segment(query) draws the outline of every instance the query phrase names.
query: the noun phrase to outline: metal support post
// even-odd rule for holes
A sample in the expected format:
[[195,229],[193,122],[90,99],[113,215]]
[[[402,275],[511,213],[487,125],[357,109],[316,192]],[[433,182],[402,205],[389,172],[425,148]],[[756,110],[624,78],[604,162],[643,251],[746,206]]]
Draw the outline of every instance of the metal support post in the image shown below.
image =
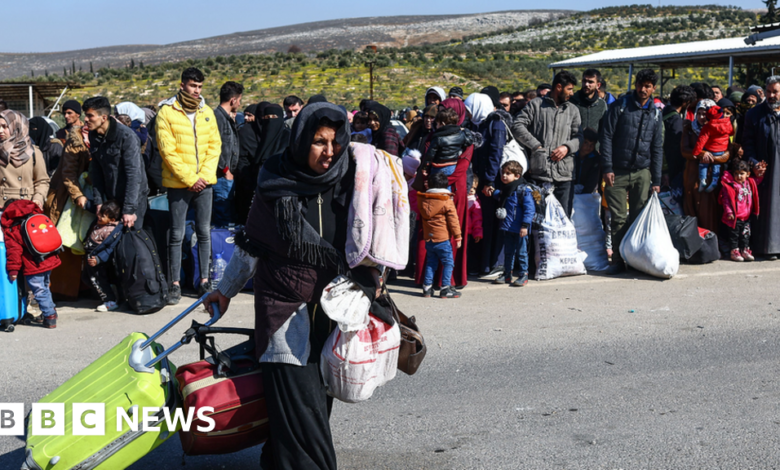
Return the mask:
[[372,100],[374,99],[373,86],[373,81],[374,83],[373,76],[373,72],[374,62],[369,62],[370,70],[370,99]]
[[628,78],[628,88],[627,92],[629,92],[632,90],[633,70],[633,64],[631,64],[629,65]]
[[733,86],[733,81],[734,61],[734,57],[730,55],[729,59],[729,63],[728,82],[728,86],[731,87]]

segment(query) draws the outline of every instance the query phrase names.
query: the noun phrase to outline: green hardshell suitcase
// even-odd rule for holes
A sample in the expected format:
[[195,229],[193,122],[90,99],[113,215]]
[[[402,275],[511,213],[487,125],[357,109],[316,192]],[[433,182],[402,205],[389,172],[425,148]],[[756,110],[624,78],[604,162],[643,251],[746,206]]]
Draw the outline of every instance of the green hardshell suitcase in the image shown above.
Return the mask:
[[[180,421],[175,421],[177,428],[169,429],[162,409],[167,408],[171,417],[181,405],[175,380],[175,368],[166,357],[188,341],[183,339],[165,351],[155,340],[202,303],[205,296],[174,319],[161,330],[150,337],[142,333],[132,333],[104,355],[42,399],[37,403],[65,403],[65,435],[53,436],[32,436],[32,419],[27,424],[27,438],[24,464],[22,470],[88,470],[95,469],[106,470],[125,469],[167,440],[179,430]],[[105,403],[105,434],[100,436],[74,436],[72,426],[72,407],[74,403]],[[151,426],[160,430],[144,432],[141,425],[144,407],[160,408]],[[138,416],[138,430],[132,429],[122,417],[122,431],[117,430],[117,408],[122,408],[129,417]],[[216,307],[214,316],[206,324],[213,324],[220,318]]]

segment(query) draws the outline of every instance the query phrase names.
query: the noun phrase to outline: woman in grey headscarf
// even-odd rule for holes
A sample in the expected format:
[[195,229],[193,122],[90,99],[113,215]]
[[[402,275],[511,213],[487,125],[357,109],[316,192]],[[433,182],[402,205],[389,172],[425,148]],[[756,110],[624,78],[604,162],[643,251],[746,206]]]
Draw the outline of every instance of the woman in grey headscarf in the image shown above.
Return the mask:
[[3,208],[13,201],[21,199],[32,200],[42,209],[47,195],[50,181],[42,151],[32,143],[29,134],[29,123],[27,118],[21,113],[11,110],[0,111],[0,199]]

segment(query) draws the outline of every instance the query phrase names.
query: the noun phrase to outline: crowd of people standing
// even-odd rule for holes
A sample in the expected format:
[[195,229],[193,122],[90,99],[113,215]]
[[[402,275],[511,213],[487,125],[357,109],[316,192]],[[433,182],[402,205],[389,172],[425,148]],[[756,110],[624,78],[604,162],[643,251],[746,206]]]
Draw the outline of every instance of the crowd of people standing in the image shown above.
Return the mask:
[[[243,86],[226,81],[213,109],[202,95],[204,73],[192,67],[183,71],[178,94],[144,109],[129,101],[112,106],[105,96],[66,101],[61,109],[68,125],[54,134],[46,121],[8,109],[0,111],[0,195],[3,199],[2,231],[18,240],[15,218],[42,212],[55,224],[78,208],[96,215],[83,242],[83,256],[68,252],[42,262],[16,249],[7,259],[8,276],[24,275],[42,313],[34,322],[55,329],[57,314],[52,293],[71,280],[67,268],[85,272],[104,312],[117,309],[121,304],[111,284],[113,252],[124,229],[139,230],[149,223],[150,201],[164,193],[171,219],[167,241],[168,303],[176,306],[182,296],[182,247],[188,222],[193,224],[201,261],[194,288],[226,312],[232,298],[253,278],[256,310],[255,341],[262,370],[272,436],[263,452],[263,468],[335,468],[335,454],[328,419],[333,400],[325,393],[319,374],[319,350],[334,327],[324,315],[316,315],[323,290],[337,275],[348,273],[370,299],[376,299],[388,276],[408,275],[420,286],[424,297],[458,298],[470,279],[494,279],[493,283],[523,287],[533,275],[533,225],[539,213],[539,192],[552,195],[570,218],[575,194],[601,194],[611,275],[627,269],[617,247],[653,192],[668,191],[701,227],[720,234],[725,259],[752,261],[755,254],[777,260],[780,244],[780,77],[770,76],[763,87],[727,90],[700,82],[674,88],[667,100],[654,97],[660,77],[649,68],[636,73],[633,90],[615,98],[598,70],[588,69],[580,77],[563,70],[551,82],[528,92],[502,92],[492,85],[466,96],[461,88],[430,87],[424,94],[425,107],[395,113],[381,103],[365,99],[353,110],[327,102],[326,96],[286,97],[280,105],[265,101],[242,108]],[[375,155],[388,155],[389,167],[401,170],[408,190],[409,220],[380,220],[387,208],[375,206],[371,227],[405,246],[388,255],[386,266],[355,250],[354,237],[370,239],[365,222],[348,226],[350,206],[364,202],[367,181],[381,181]],[[237,247],[216,290],[210,282],[211,227],[232,225],[245,227],[236,238]],[[389,188],[372,189],[388,198]]]
[[[675,87],[667,99],[654,97],[659,77],[650,69],[637,73],[632,90],[616,98],[606,90],[606,82],[598,70],[588,69],[579,78],[567,71],[557,73],[552,83],[524,92],[502,92],[490,85],[466,97],[461,87],[426,89],[423,107],[394,112],[378,102],[364,99],[354,111],[340,106],[349,123],[350,141],[369,144],[401,159],[409,185],[412,210],[409,265],[404,273],[413,277],[427,296],[440,287],[443,297],[458,297],[470,278],[500,277],[498,282],[512,282],[512,270],[523,286],[533,274],[534,248],[526,189],[545,188],[571,217],[574,194],[598,192],[604,198],[603,212],[611,274],[625,270],[618,247],[627,230],[644,207],[652,191],[669,190],[701,227],[719,234],[723,251],[734,260],[754,259],[753,252],[774,260],[780,252],[780,204],[772,191],[780,182],[774,173],[777,77],[769,77],[765,88],[727,89],[702,83]],[[29,119],[14,110],[4,110],[5,148],[29,141],[32,166],[2,165],[2,196],[5,203],[18,199],[32,199],[56,224],[67,203],[99,213],[104,203],[112,200],[122,208],[116,222],[125,227],[143,227],[149,198],[165,192],[171,215],[171,228],[167,248],[170,305],[181,299],[182,246],[188,221],[193,219],[200,259],[210,260],[210,231],[213,226],[246,225],[262,168],[270,158],[288,149],[296,117],[304,107],[328,101],[324,95],[314,95],[306,101],[291,95],[278,104],[265,101],[242,108],[243,86],[229,81],[220,89],[219,104],[212,109],[201,94],[205,76],[193,67],[182,72],[180,92],[155,106],[140,107],[127,101],[112,107],[107,98],[98,96],[81,103],[70,99],[61,108],[67,124],[54,135],[44,118]],[[733,223],[727,218],[738,212],[720,193],[734,190],[734,172],[724,171],[734,160],[745,161],[756,180],[756,195],[748,194],[752,185],[737,183],[737,202],[747,195],[756,214]],[[424,217],[417,204],[449,197],[454,215],[444,226],[436,222],[441,214]],[[504,167],[517,147],[525,154],[525,165],[516,176]],[[200,263],[196,288],[201,295],[209,290],[209,263]],[[444,188],[429,188],[429,178],[442,172],[448,179]],[[512,226],[523,227],[526,235],[506,249],[516,230]],[[117,308],[116,299],[104,283],[108,308]],[[443,239],[450,240],[449,254],[441,253]],[[451,227],[431,237],[432,226]],[[743,241],[732,233],[739,226]],[[439,273],[434,282],[428,268]],[[506,172],[513,183],[509,194]]]

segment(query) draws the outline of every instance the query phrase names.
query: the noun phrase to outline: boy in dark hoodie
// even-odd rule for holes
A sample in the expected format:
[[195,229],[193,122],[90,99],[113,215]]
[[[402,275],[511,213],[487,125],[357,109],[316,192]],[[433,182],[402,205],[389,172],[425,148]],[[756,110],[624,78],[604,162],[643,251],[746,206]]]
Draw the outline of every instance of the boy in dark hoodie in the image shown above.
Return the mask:
[[426,156],[426,161],[430,163],[430,169],[429,174],[443,173],[448,176],[452,175],[464,148],[473,143],[473,138],[471,133],[465,131],[457,125],[459,119],[457,113],[454,109],[448,108],[438,112],[436,116],[436,131],[432,137],[430,147]]
[[117,299],[112,289],[109,281],[108,266],[112,254],[121,237],[123,226],[120,222],[122,214],[121,206],[115,201],[111,200],[102,205],[95,223],[91,228],[85,246],[85,251],[87,255],[87,264],[85,271],[86,279],[103,302],[96,310],[100,312],[114,311],[118,308]]
[[[528,235],[535,212],[535,203],[530,189],[522,177],[523,169],[519,162],[510,159],[501,168],[501,176],[502,188],[494,190],[492,196],[499,201],[496,217],[501,220],[499,230],[504,231],[504,276],[494,280],[492,284],[509,284],[515,287],[524,287],[528,282],[528,254],[527,245]],[[518,261],[521,273],[517,280],[512,283],[512,273],[516,259]]]
[[[709,152],[714,156],[721,156],[727,151],[730,143],[730,137],[733,132],[733,127],[730,118],[717,106],[712,106],[707,111],[707,123],[702,127],[693,152],[693,156],[698,156],[705,151]],[[720,179],[721,165],[709,163],[699,163],[699,192],[713,192],[716,188]],[[712,170],[712,175],[710,185],[706,184],[707,174],[711,166]]]
[[[13,282],[20,273],[24,275],[26,281],[41,309],[42,315],[33,318],[30,322],[51,329],[56,328],[57,313],[50,289],[50,281],[51,271],[61,264],[59,257],[55,254],[47,256],[42,260],[36,260],[24,242],[21,223],[31,214],[44,214],[37,204],[29,200],[18,200],[9,204],[3,211],[0,220],[7,251],[6,265],[9,279]],[[54,223],[47,218],[45,223],[33,229],[45,233],[49,231],[57,231]]]
[[425,240],[426,252],[423,286],[423,297],[429,297],[433,296],[433,278],[440,262],[443,267],[440,298],[457,298],[461,295],[451,284],[452,273],[454,266],[454,260],[451,239],[455,238],[458,250],[462,245],[462,237],[456,208],[452,199],[452,195],[448,189],[448,176],[442,172],[428,176],[428,191],[417,193],[417,202],[422,221],[422,234]]

